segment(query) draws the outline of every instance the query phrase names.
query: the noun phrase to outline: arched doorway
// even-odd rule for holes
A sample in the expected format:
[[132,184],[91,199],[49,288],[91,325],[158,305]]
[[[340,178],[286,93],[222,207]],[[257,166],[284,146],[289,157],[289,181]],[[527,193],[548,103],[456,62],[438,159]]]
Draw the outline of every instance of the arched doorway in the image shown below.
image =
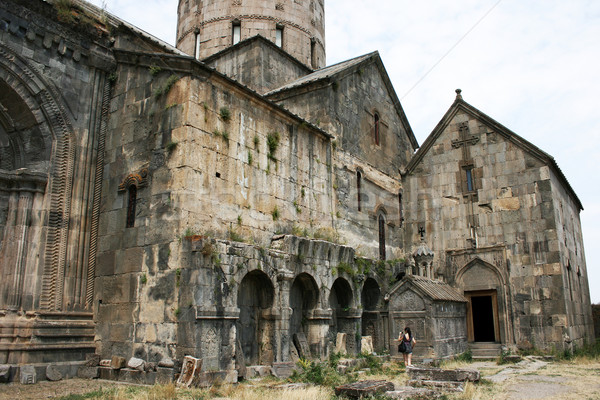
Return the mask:
[[[294,280],[291,288],[290,297],[290,306],[292,309],[292,314],[290,318],[290,337],[294,338],[294,335],[307,339],[309,331],[309,319],[311,316],[311,312],[317,305],[319,298],[319,292],[318,287],[313,277],[306,273],[300,273]],[[299,356],[302,356],[306,349],[298,349]]]
[[457,281],[462,289],[465,297],[468,301],[467,306],[467,336],[469,342],[491,342],[502,343],[507,340],[508,321],[505,316],[506,308],[503,300],[504,296],[504,280],[500,271],[494,266],[479,259],[475,259],[466,264],[457,274]]
[[243,279],[240,285],[237,303],[240,310],[240,316],[238,322],[238,335],[240,343],[244,355],[245,363],[252,365],[264,365],[273,363],[272,336],[272,327],[268,320],[264,318],[263,313],[268,309],[272,307],[274,298],[274,288],[272,283],[268,276],[263,271],[256,270],[248,273]]
[[361,293],[361,304],[363,309],[362,320],[362,336],[371,336],[373,341],[373,345],[375,349],[380,349],[384,344],[381,335],[381,329],[378,329],[378,322],[379,312],[377,311],[377,306],[380,300],[381,293],[379,285],[375,279],[371,278],[367,278],[363,286]]
[[346,279],[342,278],[337,278],[332,286],[329,297],[329,304],[333,312],[332,319],[332,326],[331,328],[334,334],[341,332],[348,333],[344,322],[347,318],[343,318],[348,312],[351,306],[353,293],[350,285]]

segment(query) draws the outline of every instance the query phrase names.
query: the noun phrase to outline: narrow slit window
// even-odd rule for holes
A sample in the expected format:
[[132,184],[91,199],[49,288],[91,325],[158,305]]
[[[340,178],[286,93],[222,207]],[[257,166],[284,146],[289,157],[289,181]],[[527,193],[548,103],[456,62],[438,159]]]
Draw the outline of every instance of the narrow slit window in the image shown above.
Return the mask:
[[134,185],[130,185],[128,191],[128,200],[127,213],[126,228],[134,227],[135,223],[136,204],[137,198],[137,187]]
[[404,220],[403,215],[403,209],[402,198],[402,194],[401,191],[398,195],[399,209],[399,226],[401,227],[403,223]]
[[357,205],[358,211],[361,211],[361,184],[362,176],[360,172],[361,171],[357,171]]
[[385,238],[385,219],[383,215],[379,214],[378,220],[379,230],[379,253],[381,261],[386,259]]
[[238,22],[234,22],[232,26],[232,44],[234,45],[240,42],[241,38],[241,24]]
[[316,45],[316,41],[313,37],[311,40],[311,65],[313,69],[316,69],[317,67]]
[[473,173],[473,169],[470,167],[468,168],[466,168],[466,177],[467,191],[471,192],[474,191]]
[[375,144],[378,145],[380,144],[380,118],[378,114],[376,112],[374,115],[374,134]]
[[195,45],[194,58],[197,60],[201,59],[200,58],[200,35],[199,30],[196,30],[195,33]]
[[282,48],[283,46],[283,27],[278,26],[276,29],[276,36],[275,43],[278,47]]

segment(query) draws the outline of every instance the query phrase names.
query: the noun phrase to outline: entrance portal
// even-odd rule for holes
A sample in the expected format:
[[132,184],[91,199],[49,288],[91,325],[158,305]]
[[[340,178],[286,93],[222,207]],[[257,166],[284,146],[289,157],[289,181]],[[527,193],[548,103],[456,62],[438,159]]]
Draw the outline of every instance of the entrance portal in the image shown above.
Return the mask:
[[498,342],[498,322],[496,293],[495,289],[490,291],[472,292],[465,292],[465,296],[469,301],[468,313],[467,317],[468,321],[468,331],[469,341],[478,342]]

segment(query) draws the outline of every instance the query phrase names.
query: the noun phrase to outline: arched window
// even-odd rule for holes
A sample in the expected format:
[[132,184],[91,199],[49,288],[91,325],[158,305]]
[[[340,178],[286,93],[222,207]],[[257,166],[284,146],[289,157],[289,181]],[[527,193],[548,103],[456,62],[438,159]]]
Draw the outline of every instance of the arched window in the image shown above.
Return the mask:
[[378,217],[379,235],[379,253],[381,261],[386,259],[385,238],[385,220],[384,216],[381,212]]
[[200,32],[199,28],[196,28],[194,32],[195,36],[195,41],[194,58],[197,60],[201,59],[200,58]]
[[378,145],[380,144],[380,118],[377,112],[374,115],[374,136],[375,144]]
[[137,198],[137,187],[133,184],[128,187],[128,200],[127,213],[126,228],[134,227],[135,223],[136,202]]
[[276,28],[276,38],[275,43],[278,47],[282,48],[283,46],[283,35],[284,29],[282,25],[277,25]]
[[360,171],[357,171],[357,205],[358,211],[361,211],[361,184],[362,176]]
[[240,42],[241,38],[241,23],[237,20],[232,23],[232,44],[234,45]]

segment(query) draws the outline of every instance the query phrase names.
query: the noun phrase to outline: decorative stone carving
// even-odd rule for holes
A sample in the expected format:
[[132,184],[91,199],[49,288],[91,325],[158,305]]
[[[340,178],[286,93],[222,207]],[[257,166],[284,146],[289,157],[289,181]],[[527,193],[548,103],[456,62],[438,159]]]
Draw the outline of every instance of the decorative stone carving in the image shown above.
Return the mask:
[[148,182],[147,183],[148,172],[148,168],[144,168],[139,171],[135,173],[129,174],[127,177],[126,176],[118,187],[119,192],[125,191],[129,186],[134,185],[139,188],[146,186]]

